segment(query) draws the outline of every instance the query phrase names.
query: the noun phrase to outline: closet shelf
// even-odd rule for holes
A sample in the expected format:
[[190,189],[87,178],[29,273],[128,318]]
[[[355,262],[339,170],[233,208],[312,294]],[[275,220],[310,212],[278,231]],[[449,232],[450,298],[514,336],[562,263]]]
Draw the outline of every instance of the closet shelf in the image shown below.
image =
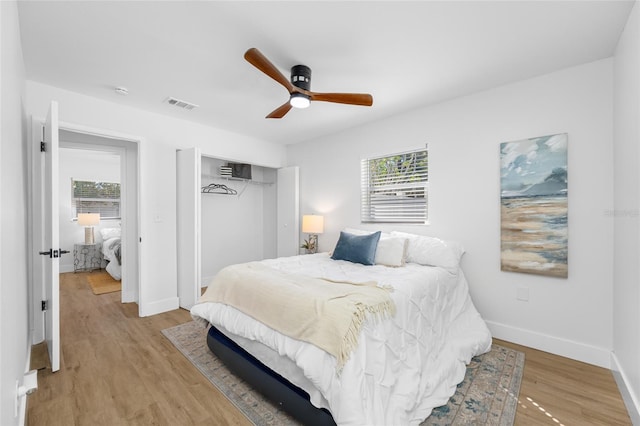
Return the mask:
[[240,178],[227,176],[213,175],[205,174],[200,175],[202,178],[223,180],[243,182],[256,185],[273,185],[275,182],[271,182],[257,181],[258,180]]

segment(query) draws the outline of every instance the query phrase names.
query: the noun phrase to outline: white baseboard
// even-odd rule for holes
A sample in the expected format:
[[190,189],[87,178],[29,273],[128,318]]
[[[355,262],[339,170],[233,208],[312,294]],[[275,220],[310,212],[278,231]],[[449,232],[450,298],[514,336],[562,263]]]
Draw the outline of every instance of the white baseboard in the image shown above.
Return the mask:
[[540,350],[590,364],[609,369],[611,368],[611,350],[536,332],[490,321],[485,321],[494,337],[503,340]]
[[65,273],[74,272],[74,268],[73,265],[66,265],[60,264],[59,267],[59,273]]
[[133,291],[128,291],[124,292],[124,290],[121,295],[122,304],[123,303],[130,303],[137,302],[137,300],[135,298],[135,292]]
[[640,425],[640,401],[634,391],[627,385],[629,382],[628,377],[625,373],[618,360],[614,352],[611,356],[612,373],[619,389],[633,425]]
[[173,297],[153,302],[147,303],[140,306],[140,316],[143,317],[150,316],[169,311],[174,310],[179,308],[179,297]]
[[[23,426],[26,424],[27,400],[27,394],[19,398],[18,411],[18,425]],[[31,357],[33,334],[31,330],[28,332],[27,345],[26,360],[24,372],[25,374],[30,371]]]

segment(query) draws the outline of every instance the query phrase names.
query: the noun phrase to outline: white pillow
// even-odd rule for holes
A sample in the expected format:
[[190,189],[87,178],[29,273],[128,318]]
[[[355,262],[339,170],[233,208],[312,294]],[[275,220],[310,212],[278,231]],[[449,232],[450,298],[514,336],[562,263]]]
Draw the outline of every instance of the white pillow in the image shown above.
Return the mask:
[[423,265],[443,267],[451,272],[455,272],[459,265],[460,259],[464,251],[461,245],[456,243],[455,249],[442,240],[434,237],[424,236],[394,231],[390,233],[394,236],[407,238],[409,242],[406,261]]
[[379,264],[387,266],[397,267],[404,266],[406,259],[406,254],[409,240],[405,238],[389,237],[381,237],[378,243],[375,258],[375,264]]
[[[387,233],[382,233],[377,246],[374,263],[387,266],[397,267],[404,266],[406,260],[406,256],[408,244],[408,240],[405,238],[394,237]],[[368,235],[376,231],[368,231],[349,228],[345,228],[344,232],[356,235]]]
[[[346,228],[342,231],[344,232],[356,235],[368,235],[378,231],[375,231],[365,230],[350,228]],[[381,238],[390,237],[391,237],[391,234],[382,232],[381,234]]]
[[107,240],[111,238],[121,237],[121,229],[119,228],[103,228],[99,230],[102,237],[102,239],[106,241]]

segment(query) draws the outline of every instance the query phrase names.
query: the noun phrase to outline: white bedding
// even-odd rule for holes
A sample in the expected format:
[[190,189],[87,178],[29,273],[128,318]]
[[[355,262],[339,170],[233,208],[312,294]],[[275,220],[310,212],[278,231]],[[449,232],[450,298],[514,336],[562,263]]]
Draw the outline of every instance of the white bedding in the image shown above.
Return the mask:
[[[315,406],[328,408],[338,425],[405,424],[418,424],[426,418],[434,407],[444,405],[462,380],[471,357],[489,351],[491,343],[490,332],[470,300],[467,282],[461,270],[454,274],[442,268],[408,263],[404,267],[394,268],[379,265],[369,266],[333,260],[325,253],[261,261],[266,265],[280,270],[339,281],[364,281],[374,279],[381,285],[390,285],[395,289],[391,295],[398,311],[394,318],[376,323],[366,322],[360,336],[358,346],[338,376],[335,358],[313,345],[284,336],[231,307],[216,303],[197,304],[190,310],[194,319],[215,325],[251,352],[258,346],[267,346],[258,359],[309,393]],[[274,352],[289,359],[290,363],[277,362]]]
[[121,265],[116,256],[114,248],[115,247],[114,243],[120,242],[120,238],[119,236],[113,237],[103,240],[103,255],[105,260],[109,261],[105,269],[115,280],[121,280]]

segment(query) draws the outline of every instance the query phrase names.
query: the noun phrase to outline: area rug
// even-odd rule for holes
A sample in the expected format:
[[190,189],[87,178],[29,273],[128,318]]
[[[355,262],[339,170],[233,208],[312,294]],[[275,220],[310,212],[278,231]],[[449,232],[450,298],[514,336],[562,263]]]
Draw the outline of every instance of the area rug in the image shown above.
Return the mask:
[[[420,426],[461,425],[493,425],[506,426],[513,425],[524,364],[524,353],[494,344],[489,353],[473,358],[467,369],[464,381],[460,384],[447,405],[434,409],[430,416]],[[300,424],[231,373],[218,358],[213,355],[206,344],[207,330],[193,321],[161,331],[185,357],[251,421],[256,425],[295,425]]]
[[94,294],[99,295],[119,291],[121,291],[121,281],[115,280],[109,273],[105,272],[98,272],[96,273],[92,273],[88,275],[87,279],[91,287]]

